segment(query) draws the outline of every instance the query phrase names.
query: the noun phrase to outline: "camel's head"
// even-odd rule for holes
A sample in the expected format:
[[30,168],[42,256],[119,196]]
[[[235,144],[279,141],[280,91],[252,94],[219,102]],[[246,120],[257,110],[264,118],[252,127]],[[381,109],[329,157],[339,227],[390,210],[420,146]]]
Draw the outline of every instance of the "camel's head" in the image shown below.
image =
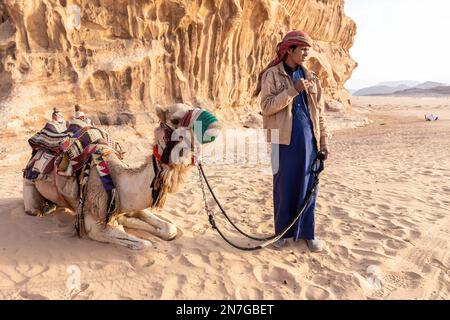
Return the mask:
[[156,112],[160,122],[160,126],[156,128],[154,133],[156,150],[161,157],[161,163],[170,167],[180,165],[190,165],[195,163],[196,154],[198,156],[202,144],[214,141],[217,137],[220,131],[219,123],[214,115],[204,109],[194,108],[181,103],[178,103],[170,106],[166,110],[160,107],[156,107]]

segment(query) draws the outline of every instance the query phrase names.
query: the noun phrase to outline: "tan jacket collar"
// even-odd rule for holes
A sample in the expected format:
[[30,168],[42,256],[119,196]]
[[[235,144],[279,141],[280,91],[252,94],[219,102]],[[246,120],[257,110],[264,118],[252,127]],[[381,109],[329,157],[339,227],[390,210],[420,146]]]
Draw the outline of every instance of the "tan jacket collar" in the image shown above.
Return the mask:
[[[282,62],[277,65],[276,66],[277,69],[279,73],[283,74],[285,76],[289,77],[289,76],[286,72],[284,67],[283,62]],[[301,65],[305,74],[306,79],[311,79],[311,72],[303,65]]]

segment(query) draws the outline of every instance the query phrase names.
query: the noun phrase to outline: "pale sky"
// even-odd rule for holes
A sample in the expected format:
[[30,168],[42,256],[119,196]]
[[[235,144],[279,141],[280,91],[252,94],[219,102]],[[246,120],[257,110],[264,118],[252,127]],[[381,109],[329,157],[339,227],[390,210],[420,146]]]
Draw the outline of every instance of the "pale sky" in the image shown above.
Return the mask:
[[450,84],[450,0],[345,0],[345,13],[357,23],[357,33],[354,44],[350,51],[351,55],[359,64],[352,76],[345,86],[350,89],[357,89],[386,81],[408,80],[427,81],[436,81]]

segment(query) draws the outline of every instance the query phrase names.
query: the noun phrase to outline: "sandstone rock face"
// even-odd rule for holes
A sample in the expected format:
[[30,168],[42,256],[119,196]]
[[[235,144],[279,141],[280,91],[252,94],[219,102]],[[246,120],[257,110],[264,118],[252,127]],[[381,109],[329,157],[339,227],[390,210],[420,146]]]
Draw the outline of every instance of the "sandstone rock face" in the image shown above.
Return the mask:
[[356,29],[355,23],[344,14],[344,0],[105,0],[85,1],[79,0],[1,0],[0,5],[0,110],[3,122],[33,114],[36,119],[47,116],[54,105],[66,112],[76,103],[84,105],[88,112],[151,112],[155,104],[165,105],[174,102],[206,103],[220,109],[259,105],[252,95],[258,74],[273,57],[276,44],[280,41],[283,34],[292,29],[301,29],[309,33],[315,41],[308,66],[319,74],[328,99],[333,99],[347,104],[348,94],[342,86],[357,65],[349,55]]

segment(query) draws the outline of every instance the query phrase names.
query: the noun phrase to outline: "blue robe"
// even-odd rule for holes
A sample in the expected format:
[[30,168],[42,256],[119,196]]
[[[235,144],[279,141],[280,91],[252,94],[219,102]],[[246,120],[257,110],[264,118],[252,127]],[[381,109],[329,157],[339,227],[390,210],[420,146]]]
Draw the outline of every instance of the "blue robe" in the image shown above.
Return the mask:
[[[294,99],[292,107],[292,115],[293,121],[290,145],[272,145],[273,152],[278,152],[278,166],[273,178],[274,218],[275,232],[278,234],[290,224],[301,208],[304,202],[307,192],[310,188],[314,180],[311,168],[317,156],[317,149],[316,140],[313,133],[313,126],[309,115],[306,92],[304,91]],[[317,187],[316,191],[303,214],[294,226],[285,234],[283,238],[289,238],[293,237],[296,242],[299,239],[314,239],[314,227],[315,223],[314,214],[317,196]],[[300,66],[294,70],[284,63],[284,67],[294,84],[299,78],[305,78],[304,72]]]

